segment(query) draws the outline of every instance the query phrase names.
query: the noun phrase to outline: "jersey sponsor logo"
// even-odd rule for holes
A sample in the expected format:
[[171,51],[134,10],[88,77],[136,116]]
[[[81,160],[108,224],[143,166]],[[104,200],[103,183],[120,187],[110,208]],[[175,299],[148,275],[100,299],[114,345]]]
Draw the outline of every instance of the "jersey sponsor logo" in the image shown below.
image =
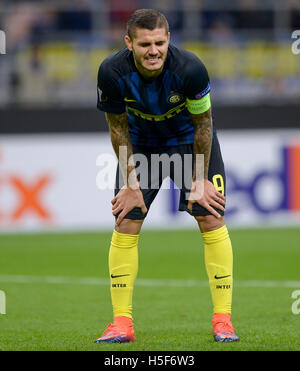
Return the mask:
[[195,97],[196,99],[200,99],[202,98],[210,92],[210,84],[208,83],[207,87],[201,92],[196,95]]
[[130,99],[126,97],[124,99],[125,102],[136,102],[138,101],[134,99]]
[[128,110],[134,114],[136,116],[146,120],[153,121],[163,121],[170,118],[175,116],[185,109],[186,107],[186,102],[184,102],[179,105],[166,112],[166,113],[161,115],[157,115],[147,114],[140,111],[134,108],[128,106]]
[[184,97],[180,94],[176,93],[171,95],[168,97],[168,102],[174,104],[180,102],[183,98]]

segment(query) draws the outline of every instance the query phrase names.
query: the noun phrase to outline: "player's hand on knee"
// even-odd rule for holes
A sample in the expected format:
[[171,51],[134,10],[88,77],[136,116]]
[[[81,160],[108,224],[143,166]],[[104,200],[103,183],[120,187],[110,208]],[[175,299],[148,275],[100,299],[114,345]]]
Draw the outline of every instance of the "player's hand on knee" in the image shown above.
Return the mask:
[[144,214],[148,211],[144,201],[143,195],[140,189],[133,189],[129,187],[124,186],[114,198],[111,202],[112,204],[112,212],[115,217],[120,212],[116,222],[116,226],[120,224],[126,215],[129,212],[136,207],[141,208],[142,213]]
[[224,196],[219,192],[218,192],[214,186],[209,180],[206,179],[202,181],[193,181],[192,186],[190,193],[188,203],[188,208],[192,213],[192,208],[194,203],[198,203],[198,204],[206,209],[213,215],[217,218],[219,218],[222,216],[212,207],[214,207],[224,212],[225,210],[225,206],[226,200]]

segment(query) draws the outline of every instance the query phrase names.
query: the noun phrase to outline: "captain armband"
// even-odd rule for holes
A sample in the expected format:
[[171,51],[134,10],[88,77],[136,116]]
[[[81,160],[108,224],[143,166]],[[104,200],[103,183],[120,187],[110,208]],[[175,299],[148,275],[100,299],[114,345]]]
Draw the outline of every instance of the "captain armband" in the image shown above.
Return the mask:
[[203,97],[203,98],[195,100],[186,99],[186,103],[188,111],[193,114],[200,114],[207,111],[211,106],[210,96],[210,92]]

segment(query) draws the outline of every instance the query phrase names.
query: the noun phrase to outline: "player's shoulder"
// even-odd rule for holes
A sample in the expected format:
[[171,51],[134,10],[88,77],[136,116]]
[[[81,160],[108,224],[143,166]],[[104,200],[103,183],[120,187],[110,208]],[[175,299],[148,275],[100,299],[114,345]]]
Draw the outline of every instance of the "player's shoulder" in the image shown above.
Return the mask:
[[170,44],[168,52],[169,54],[169,64],[170,68],[180,75],[184,76],[188,76],[188,77],[197,73],[207,73],[206,68],[204,64],[200,58],[193,53],[182,48],[180,48],[174,45]]
[[124,48],[120,50],[115,52],[114,52],[105,58],[101,63],[99,67],[99,74],[101,73],[106,75],[107,76],[116,77],[118,78],[125,74],[131,72],[132,68],[132,53],[127,49],[129,48]]

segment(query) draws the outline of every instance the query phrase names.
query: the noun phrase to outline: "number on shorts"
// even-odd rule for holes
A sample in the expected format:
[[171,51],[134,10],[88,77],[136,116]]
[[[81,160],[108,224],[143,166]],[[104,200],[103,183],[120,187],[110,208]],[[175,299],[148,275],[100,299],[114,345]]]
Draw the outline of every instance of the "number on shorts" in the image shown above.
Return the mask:
[[220,192],[223,196],[225,195],[224,182],[223,178],[221,174],[215,174],[212,179],[214,186],[218,192]]

